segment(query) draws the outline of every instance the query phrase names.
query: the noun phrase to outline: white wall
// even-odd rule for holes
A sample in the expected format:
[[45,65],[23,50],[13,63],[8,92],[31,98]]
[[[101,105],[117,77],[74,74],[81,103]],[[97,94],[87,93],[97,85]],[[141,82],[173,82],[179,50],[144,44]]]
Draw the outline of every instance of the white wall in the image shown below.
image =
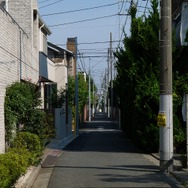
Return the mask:
[[67,71],[67,67],[64,62],[64,61],[60,63],[56,63],[49,59],[44,53],[40,53],[40,76],[41,76],[49,80],[50,81],[57,83],[57,88],[58,90],[62,89],[66,89],[65,88],[67,81],[68,78],[67,77],[68,72]]
[[[29,80],[34,83],[38,83],[39,73],[39,63],[37,50],[33,46],[29,37],[17,24],[9,15],[5,10],[1,9],[0,10],[0,66],[0,153],[3,153],[5,150],[5,136],[4,113],[4,99],[5,95],[6,87],[11,84],[15,81],[19,81],[20,79]],[[19,68],[21,64],[21,69]],[[21,54],[20,52],[21,49]]]
[[67,67],[68,66],[66,66],[62,63],[57,63],[55,69],[56,69],[55,72],[56,77],[57,87],[58,90],[62,89],[66,89],[66,83],[68,83]]
[[72,120],[71,113],[72,115],[70,108],[68,111],[68,124],[66,124],[66,110],[63,108],[56,108],[54,113],[55,117],[55,125],[56,139],[60,140],[65,139],[65,138],[70,136],[71,134],[72,136]]

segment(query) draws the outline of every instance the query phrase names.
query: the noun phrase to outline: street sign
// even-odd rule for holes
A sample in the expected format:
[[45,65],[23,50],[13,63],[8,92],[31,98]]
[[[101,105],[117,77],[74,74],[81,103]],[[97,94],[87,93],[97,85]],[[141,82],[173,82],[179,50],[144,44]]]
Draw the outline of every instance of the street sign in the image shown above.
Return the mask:
[[166,126],[166,117],[164,112],[159,112],[158,114],[157,121],[157,125],[160,126]]

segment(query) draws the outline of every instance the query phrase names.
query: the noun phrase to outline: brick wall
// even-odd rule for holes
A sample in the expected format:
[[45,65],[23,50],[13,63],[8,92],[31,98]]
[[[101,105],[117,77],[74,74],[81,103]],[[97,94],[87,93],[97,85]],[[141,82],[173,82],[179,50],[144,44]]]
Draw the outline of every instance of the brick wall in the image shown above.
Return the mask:
[[[5,136],[4,113],[4,99],[5,95],[6,87],[15,81],[19,81],[21,74],[21,79],[30,80],[34,83],[38,83],[39,73],[39,68],[38,51],[33,46],[30,39],[29,35],[25,33],[8,13],[4,9],[0,8],[0,52],[0,99],[0,153],[3,153],[5,149]],[[19,68],[21,63],[21,69]],[[21,49],[21,54],[20,52]]]

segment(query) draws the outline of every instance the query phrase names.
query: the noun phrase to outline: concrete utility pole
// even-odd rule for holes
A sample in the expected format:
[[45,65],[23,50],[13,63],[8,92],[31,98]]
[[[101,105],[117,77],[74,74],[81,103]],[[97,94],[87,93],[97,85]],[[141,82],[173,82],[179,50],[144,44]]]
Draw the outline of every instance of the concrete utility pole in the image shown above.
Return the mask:
[[[108,77],[107,82],[107,89],[109,87],[110,77],[110,60],[109,56],[110,52],[110,49],[108,49],[108,62],[107,60],[108,64],[108,68],[107,79]],[[109,97],[107,97],[108,99],[108,118],[110,118],[110,101]]]
[[89,108],[88,106],[89,110],[89,123],[91,120],[91,80],[90,76],[91,78],[90,71],[90,58],[89,60],[89,92],[88,90],[89,94]]
[[111,79],[110,77],[111,83],[110,81],[111,85],[110,84],[111,91],[111,101],[110,99],[111,103],[111,117],[113,120],[113,67],[112,52],[112,33],[110,33],[110,55],[109,53],[110,57],[110,75]]
[[93,89],[92,87],[93,91],[93,94],[92,92],[93,99],[92,112],[92,117],[94,117],[95,109],[95,99],[94,86],[94,79],[93,81]]
[[77,66],[78,62],[77,61],[78,57],[78,53],[77,44],[78,46],[77,41],[77,37],[75,37],[75,45],[76,49],[75,52],[76,50],[75,54],[76,58],[75,57],[76,61],[76,77],[75,92],[75,111],[76,109],[75,117],[76,123],[75,121],[76,125],[76,129],[75,131],[76,135],[78,135],[79,129],[79,118],[78,103],[78,64]]
[[160,8],[160,38],[159,36],[160,44],[160,99],[158,119],[158,124],[160,127],[160,171],[162,172],[166,172],[168,173],[173,171],[173,119],[172,96],[172,33],[171,4],[171,0],[161,0],[160,3],[161,7]]

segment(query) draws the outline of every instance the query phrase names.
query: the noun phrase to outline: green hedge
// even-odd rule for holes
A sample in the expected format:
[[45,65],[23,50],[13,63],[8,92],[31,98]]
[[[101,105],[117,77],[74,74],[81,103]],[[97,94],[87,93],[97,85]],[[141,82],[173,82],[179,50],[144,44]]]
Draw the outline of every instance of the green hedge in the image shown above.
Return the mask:
[[16,149],[15,151],[11,151],[0,155],[0,162],[1,166],[0,171],[0,187],[9,187],[14,184],[19,177],[26,172],[28,165],[28,160],[26,155],[23,156],[18,153],[16,153]]
[[22,148],[26,149],[30,152],[29,163],[32,165],[36,164],[38,162],[38,158],[41,156],[42,152],[42,148],[41,143],[39,137],[35,134],[27,132],[20,132],[15,139],[13,143],[13,147],[16,148]]
[[4,154],[0,154],[0,187],[3,188],[9,188],[14,185],[17,180],[20,176],[24,174],[29,166],[34,165],[38,163],[42,154],[42,148],[40,142],[40,140],[38,136],[34,134],[26,132],[20,132],[16,137],[14,141],[14,144],[12,148],[10,148],[8,152]]

